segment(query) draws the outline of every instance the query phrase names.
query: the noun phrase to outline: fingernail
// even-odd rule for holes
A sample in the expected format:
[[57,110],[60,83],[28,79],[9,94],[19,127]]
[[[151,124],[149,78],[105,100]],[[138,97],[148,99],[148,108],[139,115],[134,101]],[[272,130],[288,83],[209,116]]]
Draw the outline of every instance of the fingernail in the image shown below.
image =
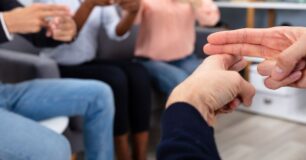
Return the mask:
[[280,67],[276,67],[275,70],[276,73],[279,74],[283,74],[284,72]]
[[298,79],[302,76],[302,72],[298,71],[300,72],[296,72],[291,75],[290,74],[290,78],[294,80],[294,79]]

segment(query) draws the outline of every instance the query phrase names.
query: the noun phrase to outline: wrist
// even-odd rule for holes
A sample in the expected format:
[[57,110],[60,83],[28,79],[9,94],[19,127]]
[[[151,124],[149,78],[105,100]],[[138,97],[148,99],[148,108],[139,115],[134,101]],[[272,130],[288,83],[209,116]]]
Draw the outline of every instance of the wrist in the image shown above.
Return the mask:
[[12,17],[11,14],[11,12],[3,12],[3,19],[5,23],[7,29],[10,34],[13,34],[17,32],[18,31],[14,28],[16,27],[15,22]]
[[169,97],[168,102],[167,100],[166,108],[171,107],[169,106],[175,103],[182,102],[187,103],[193,106],[202,116],[209,125],[212,126],[215,124],[215,113],[214,108],[209,105],[209,102],[207,102],[208,98],[203,94],[199,94],[196,92],[194,92],[198,89],[192,89],[191,85],[189,85],[188,88],[187,88],[183,86],[179,86],[175,88]]
[[95,2],[94,2],[91,0],[85,0],[82,5],[84,5],[86,8],[91,9],[95,7],[93,6],[96,6]]
[[136,10],[131,10],[127,11],[129,15],[134,16],[138,14],[139,10],[140,9],[134,9]]

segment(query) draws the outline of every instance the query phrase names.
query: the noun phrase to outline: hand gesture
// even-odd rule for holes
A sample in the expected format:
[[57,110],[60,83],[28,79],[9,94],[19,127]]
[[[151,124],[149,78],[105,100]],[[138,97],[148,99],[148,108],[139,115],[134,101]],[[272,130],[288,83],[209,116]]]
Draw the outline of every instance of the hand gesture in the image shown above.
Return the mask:
[[306,28],[302,27],[273,27],[275,28],[259,29],[243,29],[231,31],[226,31],[213,34],[208,37],[209,44],[204,46],[204,51],[209,54],[231,54],[235,55],[259,57],[264,58],[267,60],[259,65],[259,70],[262,75],[269,76],[265,81],[266,86],[272,89],[276,89],[283,86],[291,86],[301,88],[306,88],[306,77],[304,77],[305,67],[305,63],[304,59],[306,55]]
[[38,4],[32,4],[34,5],[28,7],[22,8],[17,8],[13,10],[9,11],[3,13],[4,20],[7,26],[9,32],[13,34],[16,33],[24,34],[29,33],[34,33],[38,32],[44,27],[48,27],[48,19],[54,17],[70,16],[70,12],[68,8],[64,6],[60,5]]
[[166,106],[169,106],[176,102],[185,102],[190,104],[194,106],[201,114],[206,121],[211,125],[214,123],[215,115],[221,113],[229,112],[233,110],[238,107],[241,102],[247,106],[251,105],[253,97],[255,94],[255,88],[240,76],[240,75],[237,71],[242,70],[248,63],[240,57],[236,56],[226,55],[215,55],[209,57],[196,69],[194,73],[177,87],[174,90],[170,96]]

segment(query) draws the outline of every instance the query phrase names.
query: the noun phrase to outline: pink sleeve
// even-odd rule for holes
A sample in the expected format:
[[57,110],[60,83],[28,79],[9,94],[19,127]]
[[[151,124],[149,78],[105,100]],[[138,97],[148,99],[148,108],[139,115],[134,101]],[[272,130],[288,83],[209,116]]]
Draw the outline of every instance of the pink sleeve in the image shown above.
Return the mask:
[[214,26],[220,19],[220,12],[216,4],[211,0],[201,0],[202,2],[200,6],[195,6],[195,12],[198,22],[199,20],[200,25],[205,26]]

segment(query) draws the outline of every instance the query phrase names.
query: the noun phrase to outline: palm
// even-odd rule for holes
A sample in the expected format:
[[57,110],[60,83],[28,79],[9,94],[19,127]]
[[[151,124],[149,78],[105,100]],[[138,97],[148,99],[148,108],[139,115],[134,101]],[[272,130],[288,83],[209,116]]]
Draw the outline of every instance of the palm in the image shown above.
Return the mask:
[[275,28],[261,29],[242,29],[231,31],[226,31],[213,34],[208,37],[209,44],[204,47],[204,49],[207,54],[231,54],[238,55],[259,57],[266,58],[272,58],[277,56],[281,52],[286,49],[299,39],[305,32],[306,34],[306,29],[301,27],[273,27]]

